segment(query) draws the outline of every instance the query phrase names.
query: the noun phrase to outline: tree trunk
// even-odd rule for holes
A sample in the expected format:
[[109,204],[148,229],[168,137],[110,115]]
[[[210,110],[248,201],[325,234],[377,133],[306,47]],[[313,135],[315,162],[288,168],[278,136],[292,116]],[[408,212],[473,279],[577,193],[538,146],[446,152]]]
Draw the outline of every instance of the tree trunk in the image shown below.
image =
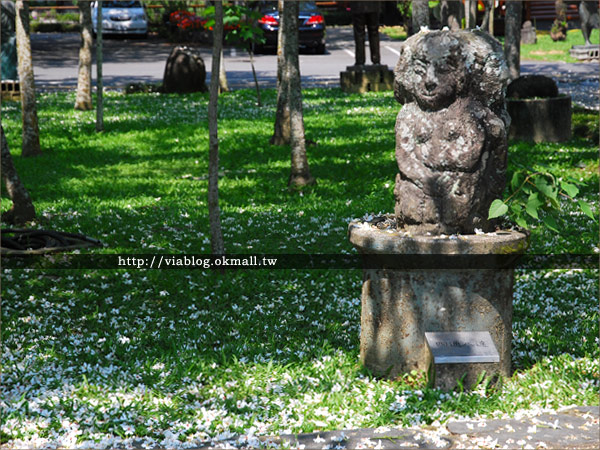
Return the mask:
[[209,222],[211,242],[211,249],[213,254],[224,254],[224,245],[221,226],[219,202],[218,181],[219,157],[218,124],[219,71],[223,46],[223,6],[221,1],[215,1],[215,23],[213,31],[213,38],[212,61],[211,76],[209,92],[208,118],[209,128],[209,164],[208,187],[208,202]]
[[1,166],[2,176],[6,186],[8,195],[14,204],[11,209],[2,214],[2,220],[9,223],[20,224],[33,220],[35,217],[35,210],[30,195],[21,181],[15,168],[4,133],[2,126],[0,125]]
[[18,69],[20,81],[20,90],[22,109],[22,156],[27,157],[39,155],[42,153],[40,145],[38,120],[36,104],[35,86],[30,39],[29,20],[29,6],[27,1],[19,0],[16,3],[16,29],[18,60]]
[[[288,101],[289,85],[289,80],[285,68],[285,62],[286,58],[285,53],[286,34],[282,32],[278,33],[277,62],[277,108],[274,129],[274,133],[269,142],[274,145],[289,145],[290,141],[290,114]],[[283,30],[284,16],[284,0],[279,0],[278,5],[280,21],[279,24],[280,30]]]
[[219,92],[228,92],[229,90],[227,76],[224,64],[224,60],[223,49],[221,46],[220,57],[220,62],[218,74],[219,74]]
[[261,97],[260,88],[257,77],[254,63],[253,52],[253,51],[251,44],[248,48],[248,51],[250,59],[251,67],[257,95],[257,106],[261,107],[262,105]]
[[80,17],[81,37],[79,53],[79,67],[76,100],[74,108],[77,110],[93,110],[91,89],[92,73],[92,48],[93,42],[92,35],[93,31],[92,27],[91,2],[89,1],[80,0],[78,3]]
[[429,17],[429,7],[428,0],[413,0],[412,5],[413,10],[412,17],[412,33],[415,34],[420,31],[421,27],[425,27],[429,28],[430,24]]
[[493,36],[494,30],[494,25],[493,21],[494,15],[494,0],[485,0],[484,4],[485,6],[485,12],[483,17],[482,22],[481,28],[488,33]]
[[447,26],[450,30],[455,31],[461,29],[461,2],[454,0],[442,0],[440,4],[441,8],[441,18],[442,26]]
[[465,29],[474,29],[476,26],[476,18],[477,4],[477,0],[465,0],[464,4],[465,12]]
[[506,4],[505,27],[505,39],[504,52],[511,79],[515,79],[519,77],[520,73],[520,42],[521,34],[522,4],[521,0],[507,0]]
[[97,94],[96,117],[96,132],[101,132],[104,130],[103,121],[103,75],[102,71],[103,67],[103,51],[102,20],[103,22],[102,13],[103,7],[102,0],[99,0],[97,4],[97,25],[96,48],[97,83]]
[[297,188],[316,183],[310,172],[306,152],[305,132],[303,118],[301,83],[299,63],[298,21],[299,9],[299,1],[285,1],[284,6],[284,29],[280,28],[280,32],[286,33],[285,52],[285,71],[289,81],[289,90],[288,97],[290,116],[291,172],[288,185],[292,188]]

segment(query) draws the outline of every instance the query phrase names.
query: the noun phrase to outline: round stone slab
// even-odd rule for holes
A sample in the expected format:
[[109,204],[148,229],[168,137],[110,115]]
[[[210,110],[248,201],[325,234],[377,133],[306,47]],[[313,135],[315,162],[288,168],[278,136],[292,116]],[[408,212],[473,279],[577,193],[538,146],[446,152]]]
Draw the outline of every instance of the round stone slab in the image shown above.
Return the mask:
[[379,229],[368,222],[355,221],[349,224],[349,238],[351,243],[362,253],[401,254],[436,254],[459,255],[476,255],[491,254],[502,255],[523,253],[528,245],[528,235],[522,232],[508,230],[489,233],[461,235],[422,235],[412,234],[397,230],[387,229]]

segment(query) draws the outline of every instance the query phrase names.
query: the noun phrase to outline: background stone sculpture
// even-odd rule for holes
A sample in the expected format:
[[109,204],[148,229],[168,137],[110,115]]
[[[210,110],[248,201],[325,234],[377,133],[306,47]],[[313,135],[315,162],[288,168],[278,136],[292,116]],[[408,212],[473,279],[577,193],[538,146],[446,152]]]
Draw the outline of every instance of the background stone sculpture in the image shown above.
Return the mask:
[[598,1],[595,0],[591,1],[581,1],[579,5],[579,11],[581,22],[581,28],[584,39],[586,45],[592,45],[590,40],[590,36],[592,29],[600,27],[600,23],[598,7]]
[[350,3],[352,15],[353,27],[355,43],[355,65],[364,65],[366,60],[365,51],[365,25],[367,29],[371,62],[374,64],[380,64],[379,20],[380,8],[380,1],[355,1]]
[[178,46],[173,48],[167,60],[163,80],[163,92],[169,93],[207,92],[206,79],[206,71],[204,62],[197,50],[186,47]]
[[421,32],[405,41],[395,72],[395,96],[404,105],[397,118],[396,127],[396,157],[399,169],[395,185],[396,215],[404,229],[421,233],[473,233],[477,228],[489,232],[495,225],[487,220],[489,207],[493,200],[500,197],[505,186],[507,142],[506,130],[511,120],[505,110],[504,91],[509,78],[500,43],[486,34],[479,31],[444,31]]

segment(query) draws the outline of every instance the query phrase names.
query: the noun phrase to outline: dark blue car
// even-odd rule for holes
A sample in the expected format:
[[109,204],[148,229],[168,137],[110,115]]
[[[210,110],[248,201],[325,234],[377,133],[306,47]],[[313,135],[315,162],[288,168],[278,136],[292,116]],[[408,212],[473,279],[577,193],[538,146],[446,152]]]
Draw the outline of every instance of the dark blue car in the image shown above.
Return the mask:
[[[316,54],[324,54],[326,50],[325,38],[326,32],[325,19],[313,1],[300,1],[299,10],[299,44],[301,48],[313,50]],[[263,30],[265,43],[260,45],[255,46],[255,52],[260,52],[266,49],[277,49],[277,37],[279,26],[279,13],[277,7],[277,2],[269,1],[259,3],[259,10],[262,16],[258,21],[258,26]]]

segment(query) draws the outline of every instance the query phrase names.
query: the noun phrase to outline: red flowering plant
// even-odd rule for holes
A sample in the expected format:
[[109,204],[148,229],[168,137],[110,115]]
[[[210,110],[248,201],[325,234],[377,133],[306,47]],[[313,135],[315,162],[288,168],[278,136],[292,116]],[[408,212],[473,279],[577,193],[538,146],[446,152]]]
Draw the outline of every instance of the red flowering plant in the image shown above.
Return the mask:
[[207,20],[199,17],[195,14],[191,12],[187,11],[178,10],[170,14],[169,21],[170,23],[180,29],[185,30],[204,29]]

